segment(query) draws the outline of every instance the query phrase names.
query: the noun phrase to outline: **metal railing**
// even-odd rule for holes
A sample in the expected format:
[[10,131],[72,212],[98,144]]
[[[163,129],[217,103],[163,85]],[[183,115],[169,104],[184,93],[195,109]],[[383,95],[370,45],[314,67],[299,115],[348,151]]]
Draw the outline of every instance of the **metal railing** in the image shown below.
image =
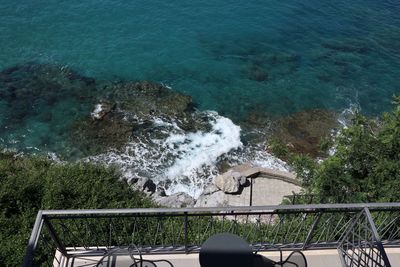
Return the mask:
[[[338,249],[341,261],[343,266],[391,266],[371,214],[368,208],[364,208],[357,216],[353,217],[352,223],[349,226],[340,242]],[[391,221],[391,227],[396,226]],[[396,218],[395,220],[396,224],[398,224]]]
[[[83,252],[87,255],[104,255],[106,250],[118,248],[118,253],[126,253],[133,244],[143,253],[189,253],[198,252],[203,242],[216,233],[227,232],[239,235],[250,243],[254,251],[327,249],[338,248],[342,256],[353,255],[355,251],[373,248],[382,255],[386,255],[383,247],[395,246],[400,248],[400,203],[371,203],[367,204],[332,204],[244,207],[164,209],[134,209],[39,211],[26,252],[23,266],[51,265],[61,259],[54,258],[56,250],[67,259],[78,257]],[[365,221],[359,220],[369,214],[368,221],[369,229],[374,233],[367,235],[353,235],[366,227]],[[390,266],[389,262],[383,261],[370,266]],[[365,265],[349,265],[343,260],[344,266],[367,266]],[[365,242],[369,242],[369,247],[365,246]]]

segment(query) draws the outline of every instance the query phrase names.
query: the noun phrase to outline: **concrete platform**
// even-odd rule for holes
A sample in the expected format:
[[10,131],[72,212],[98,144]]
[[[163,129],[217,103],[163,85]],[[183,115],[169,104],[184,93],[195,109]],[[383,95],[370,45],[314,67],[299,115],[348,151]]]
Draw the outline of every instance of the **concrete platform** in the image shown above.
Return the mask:
[[[328,250],[317,250],[303,251],[308,262],[308,267],[340,267],[341,265],[339,255],[337,249],[330,249]],[[174,267],[200,267],[198,253],[192,254],[169,254],[147,255],[143,256],[143,260],[167,260],[172,263]],[[58,253],[56,257],[60,260],[60,264],[57,263],[52,266],[59,267],[76,267],[97,266],[97,265],[101,259],[100,257],[87,257],[82,255],[81,257],[67,260]],[[133,262],[129,255],[121,255],[119,256],[111,256],[103,259],[103,261],[98,266],[116,267],[131,266]],[[386,251],[392,266],[400,266],[400,248],[387,248]],[[276,261],[279,261],[279,252],[263,252],[259,254]],[[168,267],[172,266],[165,262],[157,262],[157,267]],[[155,266],[149,263],[144,263],[141,267],[153,267]],[[284,252],[284,258],[291,252]]]

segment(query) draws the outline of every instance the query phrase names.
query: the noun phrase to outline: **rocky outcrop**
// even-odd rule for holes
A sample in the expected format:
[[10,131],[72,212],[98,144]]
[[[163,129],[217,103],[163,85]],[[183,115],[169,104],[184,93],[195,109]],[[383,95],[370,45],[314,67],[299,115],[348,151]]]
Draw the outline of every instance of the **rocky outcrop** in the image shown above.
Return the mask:
[[[284,196],[293,194],[292,192],[301,192],[301,183],[296,179],[296,175],[292,173],[269,169],[268,168],[256,167],[249,164],[244,164],[233,167],[226,172],[215,179],[213,184],[210,184],[203,192],[197,200],[195,207],[207,207],[230,206],[246,206],[250,205],[250,195],[252,195],[252,201],[253,205],[273,205],[280,204]],[[250,183],[253,182],[252,193],[250,193],[251,190]]]

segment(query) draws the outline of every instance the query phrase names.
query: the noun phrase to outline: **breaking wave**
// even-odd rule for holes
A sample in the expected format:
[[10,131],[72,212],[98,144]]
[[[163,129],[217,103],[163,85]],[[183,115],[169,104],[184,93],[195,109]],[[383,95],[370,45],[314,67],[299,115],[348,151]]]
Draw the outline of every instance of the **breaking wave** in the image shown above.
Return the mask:
[[241,140],[241,128],[233,123],[230,119],[219,115],[215,112],[202,112],[201,116],[208,120],[210,128],[194,132],[187,132],[179,127],[176,121],[169,121],[164,118],[152,118],[153,127],[150,133],[128,143],[122,151],[113,150],[103,154],[87,158],[86,160],[117,166],[121,169],[125,178],[129,180],[145,179],[150,178],[157,186],[158,190],[164,190],[168,195],[183,191],[196,199],[203,190],[219,172],[217,167],[218,163],[224,161],[230,164],[250,163],[258,166],[284,170],[288,169],[285,163],[266,152],[264,144],[250,145],[244,145]]

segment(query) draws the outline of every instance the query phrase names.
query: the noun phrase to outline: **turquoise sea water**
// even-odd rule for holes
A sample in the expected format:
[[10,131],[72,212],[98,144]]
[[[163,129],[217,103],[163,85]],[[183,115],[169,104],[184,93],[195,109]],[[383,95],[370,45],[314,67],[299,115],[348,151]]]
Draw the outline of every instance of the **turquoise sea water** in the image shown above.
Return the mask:
[[0,69],[29,61],[48,62],[71,66],[83,74],[102,79],[146,79],[165,83],[180,91],[191,95],[202,109],[212,109],[232,117],[245,115],[247,111],[256,108],[275,114],[285,114],[308,108],[317,107],[339,109],[347,107],[351,103],[358,103],[365,113],[375,114],[388,109],[392,94],[400,91],[400,2],[391,0],[362,0],[344,1],[297,0],[279,1],[240,0],[232,1],[222,0],[206,1],[150,0],[120,1],[102,0],[98,1],[62,0],[41,1],[37,0],[5,1],[0,0]]
[[[389,109],[392,95],[400,91],[400,2],[392,0],[341,0],[331,1],[309,0],[266,1],[254,0],[216,0],[212,1],[150,0],[121,1],[109,0],[47,0],[24,0],[18,1],[0,0],[0,70],[28,62],[50,63],[69,67],[84,75],[100,80],[149,80],[166,84],[174,89],[192,96],[200,110],[214,110],[236,121],[246,117],[249,112],[257,111],[279,116],[310,108],[325,108],[339,111],[356,103],[366,114],[376,114]],[[35,116],[29,116],[29,103],[10,104],[4,99],[0,99],[0,139],[10,146],[15,142],[22,143],[18,147],[43,147],[52,142],[54,150],[62,150],[66,125],[75,116],[89,112],[90,107],[84,106],[75,99],[62,94],[62,100],[52,106],[42,105],[40,99],[34,99]],[[24,108],[22,118],[17,124],[9,120]],[[52,112],[51,119],[42,119],[37,113]]]

